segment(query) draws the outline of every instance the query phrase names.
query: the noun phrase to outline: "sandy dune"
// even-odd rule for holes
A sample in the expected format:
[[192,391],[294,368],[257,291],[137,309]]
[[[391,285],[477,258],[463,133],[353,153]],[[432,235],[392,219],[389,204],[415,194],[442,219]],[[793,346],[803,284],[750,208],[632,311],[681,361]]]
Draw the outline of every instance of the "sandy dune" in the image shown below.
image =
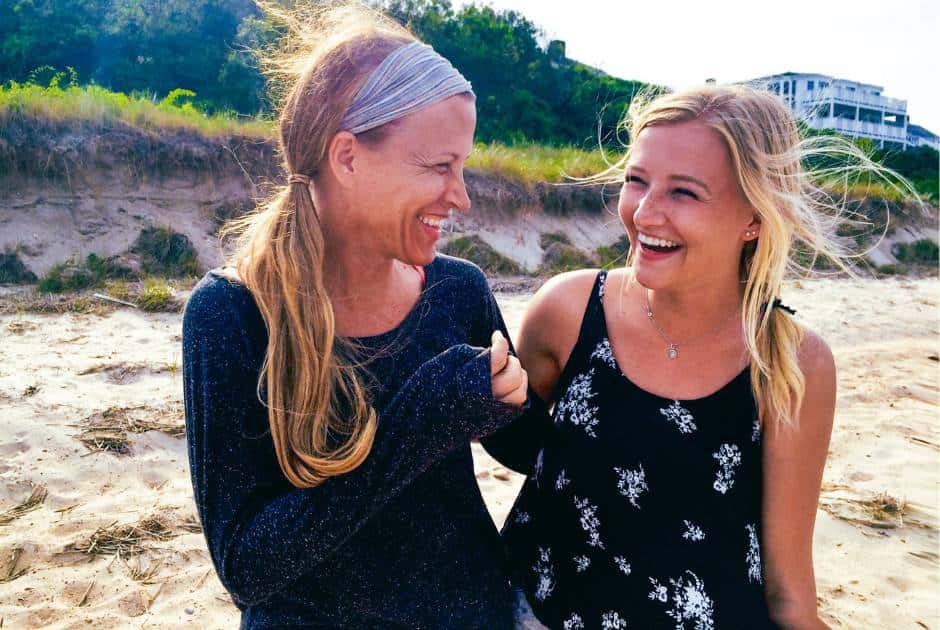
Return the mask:
[[[182,422],[178,315],[148,315],[127,309],[103,315],[0,315],[0,628],[174,628],[187,625],[203,628],[236,628],[238,615],[212,571],[194,515],[184,441],[178,436]],[[839,407],[818,519],[815,548],[821,610],[834,628],[940,628],[938,534],[940,427],[938,373],[940,280],[803,281],[788,288],[784,299],[833,346],[839,369]],[[501,523],[522,480],[478,451],[478,478],[495,520]],[[512,329],[516,326],[529,294],[505,294],[498,297]]]

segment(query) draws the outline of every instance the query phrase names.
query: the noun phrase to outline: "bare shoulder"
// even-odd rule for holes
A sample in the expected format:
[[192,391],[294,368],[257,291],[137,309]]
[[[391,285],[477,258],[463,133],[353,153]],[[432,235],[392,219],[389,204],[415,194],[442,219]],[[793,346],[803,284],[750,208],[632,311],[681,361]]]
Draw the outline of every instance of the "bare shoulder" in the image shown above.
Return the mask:
[[581,319],[598,271],[594,269],[583,269],[557,275],[546,282],[536,293],[528,305],[525,319],[528,324],[548,325],[553,327],[562,326],[566,329],[565,325],[574,322],[576,326],[580,324]]
[[529,303],[520,328],[517,347],[520,359],[528,374],[530,385],[543,400],[550,401],[558,379],[577,341],[586,305],[598,271],[587,269],[562,274],[551,279],[542,286]]
[[834,381],[836,371],[834,358],[831,349],[825,340],[812,330],[807,329],[798,351],[798,359],[800,368],[804,375],[808,389],[814,383]]

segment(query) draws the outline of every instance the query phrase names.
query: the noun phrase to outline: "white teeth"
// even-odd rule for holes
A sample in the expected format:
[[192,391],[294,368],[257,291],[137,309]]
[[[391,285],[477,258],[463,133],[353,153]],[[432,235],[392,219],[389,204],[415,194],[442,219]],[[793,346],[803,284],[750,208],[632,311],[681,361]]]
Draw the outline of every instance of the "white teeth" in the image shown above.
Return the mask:
[[677,247],[679,244],[675,242],[646,235],[642,233],[637,234],[638,240],[643,244],[660,247]]
[[417,219],[424,224],[435,228],[439,228],[444,220],[442,217],[438,217],[419,215]]

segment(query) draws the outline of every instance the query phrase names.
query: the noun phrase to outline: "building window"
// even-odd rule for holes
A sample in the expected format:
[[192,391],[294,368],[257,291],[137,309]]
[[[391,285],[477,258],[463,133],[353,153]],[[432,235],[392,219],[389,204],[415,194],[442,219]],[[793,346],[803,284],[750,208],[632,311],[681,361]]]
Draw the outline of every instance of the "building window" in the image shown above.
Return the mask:
[[808,80],[807,85],[807,90],[810,91],[814,90],[814,85],[815,81],[813,80]]
[[824,89],[828,87],[829,86],[828,82],[824,81],[820,81],[819,84],[820,89]]
[[790,84],[789,82],[784,82],[783,87],[783,93],[785,94],[789,94],[789,90]]

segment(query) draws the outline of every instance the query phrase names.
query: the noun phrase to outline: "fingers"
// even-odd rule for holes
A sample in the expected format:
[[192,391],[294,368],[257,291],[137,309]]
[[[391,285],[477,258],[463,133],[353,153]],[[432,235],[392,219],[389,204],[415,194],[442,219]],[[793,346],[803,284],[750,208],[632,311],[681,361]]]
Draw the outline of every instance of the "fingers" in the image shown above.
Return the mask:
[[509,356],[509,347],[508,342],[503,336],[500,331],[496,330],[491,337],[491,375],[494,376],[503,370],[506,366]]
[[499,401],[514,404],[523,404],[527,397],[528,376],[516,357],[509,356],[504,369],[497,374],[492,376],[492,388],[494,397]]

